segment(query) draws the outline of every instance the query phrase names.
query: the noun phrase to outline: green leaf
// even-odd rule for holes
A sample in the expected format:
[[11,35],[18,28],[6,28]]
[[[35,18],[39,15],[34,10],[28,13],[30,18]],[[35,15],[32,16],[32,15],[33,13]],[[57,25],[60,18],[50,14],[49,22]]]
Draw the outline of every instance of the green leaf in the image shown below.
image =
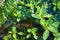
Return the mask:
[[37,12],[41,13],[40,12],[40,6],[37,6]]
[[24,2],[22,1],[18,4],[20,4],[24,5]]
[[34,35],[34,39],[38,39],[38,36],[36,35]]
[[49,14],[48,15],[47,13],[43,16],[47,18],[52,18],[53,16]]
[[48,30],[54,33],[58,33],[58,29],[51,25],[48,27],[46,28],[50,29]]
[[32,14],[32,17],[39,19],[40,19],[38,15],[36,14]]
[[49,36],[49,31],[47,30],[45,31],[44,31],[43,35],[43,39],[46,40]]
[[32,29],[31,33],[34,34],[36,33],[38,29],[36,28],[32,28]]
[[13,34],[16,34],[17,30],[16,32],[16,28],[17,27],[13,26],[12,31]]
[[21,17],[21,12],[19,11],[17,11],[17,17]]
[[28,38],[32,37],[31,36],[31,34],[29,34],[25,37]]
[[39,15],[40,18],[44,16],[46,12],[46,8],[43,6],[42,5]]
[[55,23],[50,23],[50,24],[47,28],[52,32],[54,33],[58,33],[59,22],[53,22]]
[[16,39],[17,35],[16,37],[16,34],[13,34],[13,39]]
[[13,32],[9,31],[7,32],[11,34]]
[[59,22],[54,22],[52,25],[56,28],[60,27],[59,26]]
[[13,14],[13,15],[19,18],[21,17],[21,12],[20,11],[16,11],[18,12]]
[[32,30],[33,29],[30,29],[26,30],[30,33]]
[[22,32],[18,32],[18,35],[24,35],[24,33]]
[[18,22],[22,19],[19,18],[17,18],[17,22]]
[[42,26],[45,26],[46,22],[46,20],[42,19],[41,18],[40,23]]
[[46,24],[48,25],[52,25],[53,21],[54,20],[48,19],[50,20],[47,20]]
[[13,40],[17,40],[17,35],[16,34],[17,30],[16,32],[16,27],[14,25],[12,29],[13,36]]
[[60,33],[57,33],[55,36],[55,40],[60,40]]
[[9,40],[9,37],[8,36],[4,36],[4,40]]
[[60,10],[60,0],[57,4],[57,5]]

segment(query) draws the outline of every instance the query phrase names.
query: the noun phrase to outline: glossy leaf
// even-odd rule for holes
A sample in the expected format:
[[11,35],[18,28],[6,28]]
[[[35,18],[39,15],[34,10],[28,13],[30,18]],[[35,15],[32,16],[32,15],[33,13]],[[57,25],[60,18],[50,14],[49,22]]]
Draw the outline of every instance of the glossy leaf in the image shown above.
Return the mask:
[[58,33],[58,29],[53,26],[48,26],[50,27],[47,27],[50,31],[54,33]]
[[32,18],[33,17],[37,19],[40,19],[38,15],[36,14],[32,14]]
[[28,38],[32,37],[31,36],[31,34],[29,34],[25,37]]
[[17,38],[16,34],[13,34],[13,40],[17,40],[17,39],[16,36]]
[[33,29],[30,29],[26,30],[30,33],[32,30]]
[[24,35],[24,33],[22,32],[18,32],[18,35]]
[[34,35],[34,39],[38,39],[38,36],[36,35]]
[[38,29],[37,28],[33,28],[31,32],[33,35],[36,33]]
[[60,33],[59,33],[55,35],[55,37],[56,35],[55,40],[60,40]]
[[43,34],[43,39],[46,40],[49,36],[49,31],[47,30],[45,30]]
[[46,12],[46,9],[43,5],[40,10],[40,14],[39,12],[40,17],[43,17],[44,16]]
[[12,29],[12,33],[15,34],[16,34],[17,30],[16,32],[16,27],[13,27]]

